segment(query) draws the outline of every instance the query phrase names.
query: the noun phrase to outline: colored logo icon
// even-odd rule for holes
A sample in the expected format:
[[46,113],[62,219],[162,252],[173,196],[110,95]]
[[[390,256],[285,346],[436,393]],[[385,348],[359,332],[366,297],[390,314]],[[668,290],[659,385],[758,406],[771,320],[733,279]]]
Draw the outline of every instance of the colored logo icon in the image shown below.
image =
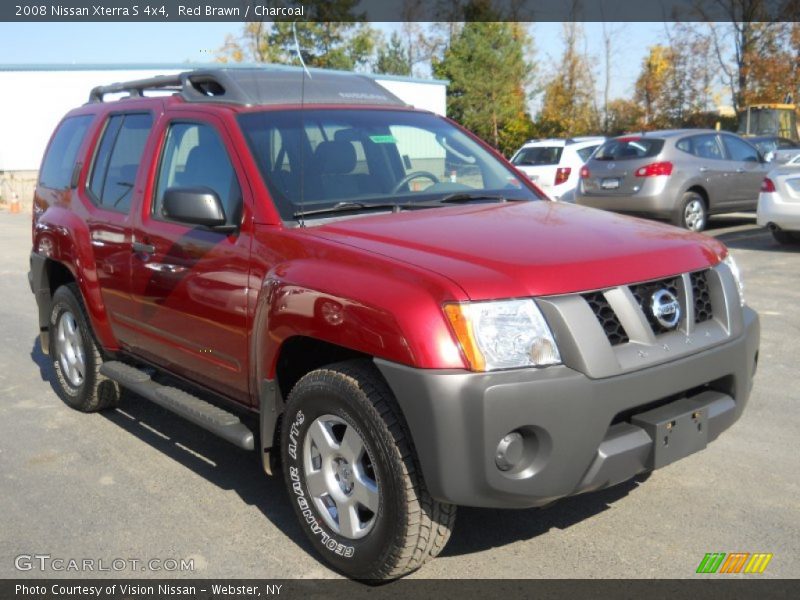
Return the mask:
[[763,573],[773,557],[773,553],[730,553],[728,554],[719,552],[717,553],[706,553],[704,557],[697,568],[696,573],[710,574],[759,573]]

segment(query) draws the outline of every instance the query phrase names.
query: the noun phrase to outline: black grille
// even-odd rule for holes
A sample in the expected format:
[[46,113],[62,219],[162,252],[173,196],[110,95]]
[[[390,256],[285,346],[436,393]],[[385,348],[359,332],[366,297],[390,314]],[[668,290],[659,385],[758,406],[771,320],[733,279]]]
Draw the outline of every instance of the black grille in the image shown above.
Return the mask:
[[604,330],[609,342],[613,346],[629,342],[628,335],[619,320],[616,314],[610,306],[602,292],[593,292],[582,295],[589,305]]
[[695,323],[699,323],[713,319],[713,312],[707,279],[707,271],[701,271],[690,274],[694,303]]
[[657,321],[652,313],[650,306],[650,301],[653,294],[660,290],[665,289],[679,299],[678,288],[680,278],[674,277],[667,279],[639,284],[630,286],[630,290],[635,298],[642,311],[645,315],[654,333],[659,334],[668,332],[670,329],[664,327]]

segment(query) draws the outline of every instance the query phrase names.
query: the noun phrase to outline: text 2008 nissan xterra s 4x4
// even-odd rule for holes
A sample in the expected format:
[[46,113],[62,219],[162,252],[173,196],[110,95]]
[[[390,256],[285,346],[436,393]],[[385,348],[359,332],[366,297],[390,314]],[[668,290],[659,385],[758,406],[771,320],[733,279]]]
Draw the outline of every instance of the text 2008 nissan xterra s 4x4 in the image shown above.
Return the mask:
[[[496,152],[446,118],[411,109],[369,78],[327,72],[303,73],[277,69],[220,69],[97,87],[87,104],[70,112],[57,127],[44,158],[35,198],[30,280],[38,304],[42,349],[52,357],[56,389],[67,404],[85,412],[111,407],[125,387],[262,458],[267,472],[280,463],[294,510],[312,543],[334,568],[357,578],[392,578],[408,573],[442,550],[453,526],[457,506],[534,507],[567,496],[611,486],[704,448],[742,415],[758,358],[759,318],[744,302],[739,272],[722,242],[663,225],[550,201]],[[105,95],[123,92],[126,98],[108,102]]]

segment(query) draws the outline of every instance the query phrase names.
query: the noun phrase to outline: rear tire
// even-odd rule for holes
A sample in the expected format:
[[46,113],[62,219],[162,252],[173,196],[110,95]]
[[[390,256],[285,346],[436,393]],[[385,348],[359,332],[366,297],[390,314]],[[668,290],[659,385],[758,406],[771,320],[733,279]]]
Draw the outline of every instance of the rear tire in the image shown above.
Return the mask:
[[783,245],[796,244],[800,243],[800,234],[794,232],[790,232],[782,230],[775,229],[771,231],[774,238],[779,244]]
[[281,440],[284,476],[293,507],[306,534],[322,557],[339,572],[358,579],[393,579],[409,573],[440,553],[449,539],[456,515],[456,506],[432,500],[425,486],[410,435],[400,410],[387,384],[369,361],[354,360],[336,364],[310,372],[297,383],[288,398]]
[[57,289],[53,297],[49,326],[50,332],[50,354],[55,374],[54,388],[63,401],[72,408],[85,412],[92,412],[115,406],[119,399],[121,390],[118,384],[99,373],[103,359],[90,326],[77,284],[68,284]]
[[694,232],[700,232],[704,230],[707,224],[708,218],[708,210],[704,199],[698,192],[689,191],[684,194],[679,205],[679,209],[673,217],[673,223],[678,226]]

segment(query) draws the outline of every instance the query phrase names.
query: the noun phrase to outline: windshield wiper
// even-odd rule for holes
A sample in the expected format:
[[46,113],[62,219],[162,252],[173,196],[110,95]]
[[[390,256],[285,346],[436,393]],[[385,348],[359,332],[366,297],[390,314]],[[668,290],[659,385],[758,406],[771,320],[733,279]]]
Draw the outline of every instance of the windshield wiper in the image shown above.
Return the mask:
[[457,192],[444,196],[435,202],[444,203],[465,203],[475,201],[481,201],[492,200],[500,202],[505,202],[512,201],[515,199],[510,199],[500,195],[482,194],[473,194],[461,192]]
[[298,218],[316,215],[341,213],[365,210],[381,210],[392,209],[393,212],[399,212],[401,209],[400,205],[393,203],[368,204],[359,202],[340,202],[331,206],[322,208],[316,208],[298,211],[293,214],[293,218]]

